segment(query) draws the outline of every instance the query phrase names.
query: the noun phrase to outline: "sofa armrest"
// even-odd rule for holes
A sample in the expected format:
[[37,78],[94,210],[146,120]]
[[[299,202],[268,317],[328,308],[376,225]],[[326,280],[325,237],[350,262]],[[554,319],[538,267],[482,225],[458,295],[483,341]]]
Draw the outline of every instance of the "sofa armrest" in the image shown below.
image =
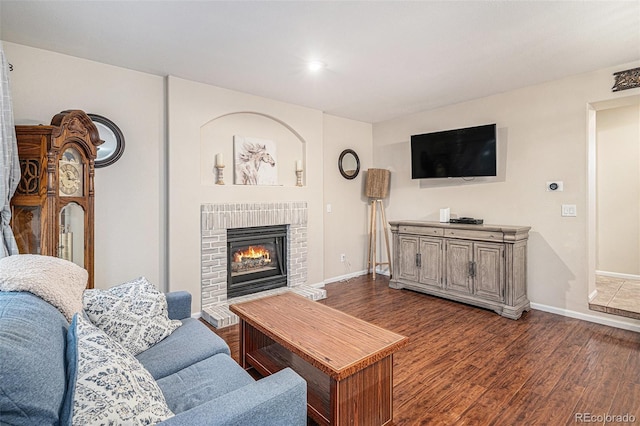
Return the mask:
[[233,425],[254,426],[273,426],[278,425],[297,426],[306,426],[307,422],[306,389],[306,382],[289,367],[276,373],[210,401],[178,414],[159,424],[169,426],[192,426],[205,425],[228,426]]
[[170,292],[165,294],[167,302],[168,308],[168,314],[170,319],[179,319],[177,320],[188,318],[191,316],[191,307],[192,297],[190,293],[186,291],[177,291],[175,292]]

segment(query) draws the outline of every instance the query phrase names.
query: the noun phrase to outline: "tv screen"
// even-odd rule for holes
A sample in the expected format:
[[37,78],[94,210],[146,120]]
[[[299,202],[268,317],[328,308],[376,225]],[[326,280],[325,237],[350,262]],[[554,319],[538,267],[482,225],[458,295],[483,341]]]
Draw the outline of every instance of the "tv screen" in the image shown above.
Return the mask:
[[460,177],[496,176],[496,124],[478,126],[417,135],[411,135],[411,147],[412,179]]

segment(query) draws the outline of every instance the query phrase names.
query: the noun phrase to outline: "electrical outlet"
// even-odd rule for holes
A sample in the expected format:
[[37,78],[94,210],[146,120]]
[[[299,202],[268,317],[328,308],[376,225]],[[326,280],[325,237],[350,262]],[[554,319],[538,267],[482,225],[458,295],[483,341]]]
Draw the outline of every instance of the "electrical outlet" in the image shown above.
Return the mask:
[[341,262],[345,262],[346,260],[346,254],[341,254],[340,256],[340,260]]

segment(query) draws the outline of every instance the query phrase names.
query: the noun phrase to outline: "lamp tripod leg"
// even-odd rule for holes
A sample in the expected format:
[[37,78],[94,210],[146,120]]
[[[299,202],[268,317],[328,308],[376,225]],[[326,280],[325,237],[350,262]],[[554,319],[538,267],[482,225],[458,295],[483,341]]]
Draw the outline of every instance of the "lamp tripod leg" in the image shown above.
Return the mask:
[[372,201],[371,206],[370,218],[369,235],[368,255],[367,262],[367,273],[368,273],[371,267],[372,261],[373,239],[374,231],[374,201]]
[[389,276],[392,277],[392,267],[390,253],[390,246],[388,228],[388,224],[385,213],[384,205],[380,199],[380,203],[381,215],[383,226],[385,241],[386,245],[387,259],[389,270]]
[[372,266],[373,280],[377,279],[376,278],[377,256],[377,201],[373,200],[373,209],[372,220],[373,218],[372,227],[372,237],[373,241],[372,256]]

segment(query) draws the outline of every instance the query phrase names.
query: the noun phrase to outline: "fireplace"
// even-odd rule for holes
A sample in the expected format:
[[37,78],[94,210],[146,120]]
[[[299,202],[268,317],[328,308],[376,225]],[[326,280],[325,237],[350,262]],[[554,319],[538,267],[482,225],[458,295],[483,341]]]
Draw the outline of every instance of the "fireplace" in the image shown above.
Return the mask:
[[[326,298],[326,291],[318,286],[308,284],[308,260],[307,235],[308,213],[307,203],[303,201],[279,201],[262,203],[222,203],[201,205],[201,291],[202,317],[210,324],[217,328],[223,328],[237,323],[238,317],[229,311],[228,286],[231,280],[229,274],[230,255],[228,253],[228,231],[243,228],[251,228],[255,231],[256,227],[279,226],[286,231],[286,241],[281,242],[284,251],[280,259],[286,273],[286,287],[274,288],[261,293],[265,295],[291,291],[314,300]],[[247,299],[258,295],[247,295]]]
[[287,246],[286,242],[287,236],[287,226],[283,225],[273,226],[238,228],[227,229],[227,252],[228,256],[227,269],[227,298],[231,298],[287,286]]

